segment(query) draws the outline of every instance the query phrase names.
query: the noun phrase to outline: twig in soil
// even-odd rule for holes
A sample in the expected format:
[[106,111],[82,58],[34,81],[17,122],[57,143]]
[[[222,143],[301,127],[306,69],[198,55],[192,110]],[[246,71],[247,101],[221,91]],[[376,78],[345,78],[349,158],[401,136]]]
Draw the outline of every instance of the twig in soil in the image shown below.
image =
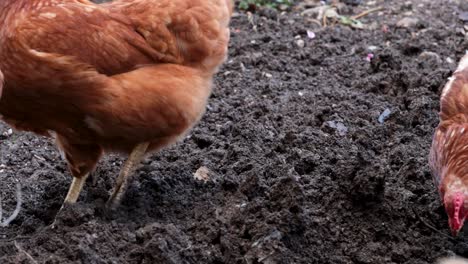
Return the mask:
[[36,154],[33,154],[33,157],[41,161],[45,161],[45,158],[41,157]]
[[399,177],[401,173],[404,170],[402,169],[407,169],[407,167],[409,164],[411,160],[412,159],[408,160],[400,167],[400,168],[396,174],[397,178],[398,178],[396,182],[398,185],[403,181],[404,177]]
[[35,154],[32,156],[40,163],[41,163],[49,168],[54,169],[54,166],[51,166],[53,165],[46,160],[46,159]]
[[[7,243],[5,242],[10,242],[20,240],[31,239],[32,237],[32,235],[25,236],[23,235],[17,235],[17,236],[9,238],[0,239],[0,242]],[[40,234],[48,229],[50,226],[44,226],[46,227],[42,227],[37,230],[34,235],[36,235]]]
[[11,216],[4,220],[3,219],[3,214],[1,196],[0,199],[0,227],[7,227],[18,215],[21,209],[22,201],[22,197],[21,186],[19,182],[18,182],[16,186],[16,196],[17,202],[16,207]]
[[319,26],[322,26],[321,22],[319,20],[310,18],[306,20],[310,22],[311,22]]
[[249,23],[252,25],[252,29],[256,32],[257,32],[257,25],[255,23],[253,14],[251,12],[247,12],[247,15]]
[[261,263],[269,258],[275,254],[277,252],[272,251],[274,252],[272,252],[266,256],[263,257],[257,260],[259,261],[257,262]]
[[0,238],[0,242],[4,243],[19,240],[31,239],[33,237],[31,236],[16,236],[16,237],[1,239]]
[[[323,12],[321,19],[322,20],[320,25],[323,27],[327,27],[327,23],[328,15],[329,10],[331,10],[334,8],[331,6],[327,6],[325,10]],[[320,16],[317,18],[320,19]],[[316,21],[320,22],[319,20]]]
[[327,27],[327,19],[326,12],[329,10],[327,9],[324,13],[322,19],[322,25],[323,27]]
[[443,232],[439,230],[433,226],[428,223],[423,219],[419,215],[414,208],[412,208],[413,212],[420,222],[424,224],[427,227],[443,236],[453,241],[457,241],[457,240]]
[[357,15],[350,17],[355,20],[356,20],[365,16],[369,15],[371,13],[379,11],[385,9],[382,7],[375,7],[377,8],[373,8],[365,11]]
[[20,253],[24,254],[32,263],[37,263],[35,264],[39,263],[26,251],[21,247],[20,246],[17,242],[18,241],[14,241],[14,244],[15,246],[19,252]]

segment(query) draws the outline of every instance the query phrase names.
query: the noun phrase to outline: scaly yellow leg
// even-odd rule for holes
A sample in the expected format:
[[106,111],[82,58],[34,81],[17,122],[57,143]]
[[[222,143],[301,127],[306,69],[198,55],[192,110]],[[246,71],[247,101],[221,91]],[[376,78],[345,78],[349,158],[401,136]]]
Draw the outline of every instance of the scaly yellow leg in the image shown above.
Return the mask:
[[89,174],[85,174],[84,176],[79,178],[75,177],[74,176],[66,197],[64,203],[69,203],[71,204],[76,203],[77,200],[79,196],[87,178]]
[[[86,174],[79,178],[77,177],[73,177],[73,179],[66,197],[62,205],[57,214],[58,215],[63,209],[66,203],[67,204],[75,204],[78,199],[82,189],[84,185],[89,174]],[[57,219],[57,215],[56,217],[51,225],[51,229],[56,227]]]
[[145,142],[137,145],[132,151],[129,156],[121,170],[119,175],[116,181],[116,184],[112,193],[106,205],[110,209],[115,209],[119,204],[125,191],[126,187],[128,183],[128,179],[135,168],[139,164],[143,158],[149,145],[149,142]]

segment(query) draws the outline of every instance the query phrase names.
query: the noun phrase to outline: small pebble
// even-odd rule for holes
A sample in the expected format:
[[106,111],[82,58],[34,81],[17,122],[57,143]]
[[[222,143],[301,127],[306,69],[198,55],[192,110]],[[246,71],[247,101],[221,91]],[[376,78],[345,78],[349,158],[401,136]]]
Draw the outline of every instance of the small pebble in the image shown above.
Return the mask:
[[339,121],[327,121],[326,124],[329,127],[335,129],[339,136],[344,136],[346,135],[348,131],[348,127],[344,126],[346,125]]
[[419,22],[419,19],[411,17],[406,17],[397,22],[396,26],[398,27],[405,28],[415,27]]
[[366,61],[371,62],[371,61],[374,57],[374,54],[370,53],[366,56]]
[[313,31],[307,30],[307,35],[309,39],[313,39],[317,36],[316,35]]
[[383,124],[388,117],[390,116],[391,112],[392,111],[388,108],[386,108],[381,114],[378,119],[379,123]]
[[296,40],[296,45],[300,48],[304,48],[305,44],[304,40],[300,39]]
[[460,12],[458,16],[458,18],[464,22],[468,22],[468,12]]

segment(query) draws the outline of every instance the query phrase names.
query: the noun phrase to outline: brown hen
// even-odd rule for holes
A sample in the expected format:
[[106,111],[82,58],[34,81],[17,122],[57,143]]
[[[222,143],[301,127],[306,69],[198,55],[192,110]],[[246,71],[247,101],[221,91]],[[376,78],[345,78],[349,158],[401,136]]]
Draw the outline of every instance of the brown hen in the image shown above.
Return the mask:
[[4,121],[16,128],[55,138],[57,144],[74,178],[64,202],[75,203],[87,177],[103,154],[107,152],[118,152],[131,154],[122,169],[108,203],[112,208],[118,204],[131,170],[148,151],[156,151],[178,140],[198,121],[204,112],[211,89],[213,76],[226,57],[229,38],[228,25],[232,11],[232,0],[124,0],[98,5],[86,0],[0,0],[0,69],[3,73],[5,82],[0,92],[0,113]]
[[440,102],[440,122],[434,134],[430,154],[429,162],[449,219],[449,224],[453,235],[457,235],[463,226],[464,221],[468,214],[468,55],[464,56],[455,72],[443,89]]

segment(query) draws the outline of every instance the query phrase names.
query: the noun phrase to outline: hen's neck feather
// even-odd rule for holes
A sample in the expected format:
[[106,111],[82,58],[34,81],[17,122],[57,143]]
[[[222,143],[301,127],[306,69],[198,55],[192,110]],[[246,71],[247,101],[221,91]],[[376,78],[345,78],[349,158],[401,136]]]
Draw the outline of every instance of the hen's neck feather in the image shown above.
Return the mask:
[[431,148],[430,161],[436,180],[439,184],[443,181],[446,175],[455,175],[459,178],[466,178],[468,181],[468,123],[455,123],[447,124],[441,123],[434,134],[433,143]]

